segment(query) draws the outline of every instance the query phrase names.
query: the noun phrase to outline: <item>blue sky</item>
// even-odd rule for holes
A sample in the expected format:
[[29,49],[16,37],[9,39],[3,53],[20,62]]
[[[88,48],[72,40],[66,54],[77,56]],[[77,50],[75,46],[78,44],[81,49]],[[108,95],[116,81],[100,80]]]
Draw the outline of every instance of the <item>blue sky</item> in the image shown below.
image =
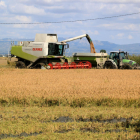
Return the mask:
[[[17,23],[41,22],[69,21],[74,20],[87,19],[91,19],[112,16],[127,14],[132,13],[140,12],[140,0],[88,0],[90,1],[84,0],[40,0],[0,0],[0,23],[17,22]],[[0,25],[0,39],[7,38],[13,38],[11,39],[20,38],[35,38],[35,33],[54,33],[59,35],[57,36],[66,38],[78,36],[86,33],[90,35],[93,41],[94,40],[107,41],[118,44],[123,44],[140,43],[140,14],[135,15],[124,17],[115,18],[109,19],[92,21],[80,22],[65,23],[57,24],[52,24],[30,25]]]

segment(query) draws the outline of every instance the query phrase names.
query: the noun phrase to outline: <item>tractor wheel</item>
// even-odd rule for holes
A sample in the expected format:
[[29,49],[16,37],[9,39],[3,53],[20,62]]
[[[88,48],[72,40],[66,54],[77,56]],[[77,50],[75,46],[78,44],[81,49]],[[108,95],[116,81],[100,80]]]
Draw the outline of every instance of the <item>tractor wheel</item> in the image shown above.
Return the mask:
[[116,69],[115,65],[111,62],[105,62],[104,67],[102,68],[107,69]]
[[35,65],[35,69],[42,69],[43,66],[44,68],[45,64],[43,63],[39,63]]
[[131,67],[129,64],[125,64],[121,67],[124,69],[132,69],[132,65]]
[[137,64],[134,64],[132,68],[133,69],[137,69]]
[[19,62],[16,62],[16,68],[22,69],[27,67],[26,66],[24,62],[20,61],[17,61]]

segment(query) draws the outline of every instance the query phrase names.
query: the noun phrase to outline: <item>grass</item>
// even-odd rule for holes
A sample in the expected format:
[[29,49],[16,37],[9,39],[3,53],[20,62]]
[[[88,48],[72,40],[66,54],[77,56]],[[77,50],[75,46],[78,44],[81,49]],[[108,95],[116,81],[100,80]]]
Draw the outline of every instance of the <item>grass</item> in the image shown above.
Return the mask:
[[133,55],[135,54],[131,55],[128,56],[130,60],[132,60],[136,62],[140,65],[140,55]]
[[7,57],[0,57],[0,68],[15,68],[15,61],[17,61],[17,59],[16,58],[12,58],[10,62]]
[[3,99],[4,98],[0,99],[0,105],[3,106],[10,106],[17,105],[21,107],[22,106],[34,106],[43,107],[60,106],[69,106],[74,108],[78,107],[82,108],[81,107],[99,106],[114,107],[116,106],[121,107],[132,107],[139,108],[140,106],[140,99],[113,99],[109,98],[101,99],[89,99],[91,98],[84,99],[86,98],[80,99],[72,99],[66,98],[62,99],[58,98],[55,99],[51,98],[37,98],[33,96],[34,97],[22,98],[21,99],[17,98],[11,97]]
[[[51,140],[49,139],[54,140],[66,139],[71,140],[71,139],[74,140],[84,140],[86,139],[91,140],[95,139],[96,140],[133,140],[131,139],[135,140],[139,140],[139,138],[138,134],[132,133],[131,132],[127,133],[116,133],[118,134],[114,133],[110,134],[111,133],[105,134],[93,134],[89,132],[85,133],[83,133],[76,131],[71,131],[73,132],[69,132],[65,134],[64,132],[64,134],[62,133],[63,134],[51,133],[47,132],[47,133],[39,135],[40,136],[33,136],[26,138],[20,137],[22,138],[13,138],[14,140],[24,139],[25,140]],[[12,139],[11,138],[7,138],[7,140],[11,140]]]
[[[20,134],[24,132],[28,133],[26,134],[37,132],[41,132],[43,133],[37,136],[31,136],[25,139],[62,139],[60,138],[67,139],[65,138],[72,139],[86,139],[84,138],[90,139],[94,138],[95,139],[115,139],[119,137],[124,138],[128,138],[139,134],[135,131],[137,130],[138,123],[139,122],[134,119],[138,119],[140,116],[139,111],[140,110],[132,107],[130,108],[109,107],[86,107],[80,108],[62,107],[64,106],[56,107],[21,107],[13,106],[11,107],[1,107],[0,132],[0,134],[11,134],[15,135]],[[82,117],[83,118],[90,118],[103,120],[104,119],[110,119],[123,117],[125,118],[129,118],[133,116],[133,119],[128,128],[124,123],[118,122],[120,123],[109,123],[87,122],[77,122],[76,120]],[[68,116],[74,119],[76,121],[72,122],[68,122],[66,123],[56,122],[58,123],[51,122],[51,120],[55,120],[61,116]],[[129,132],[120,132],[116,133],[114,132],[110,133],[105,131],[110,130],[119,130],[126,130]],[[82,132],[87,129],[91,130],[93,129],[100,132],[97,133],[89,132]],[[65,131],[67,130],[71,130],[71,131],[63,133],[58,133],[61,131]]]

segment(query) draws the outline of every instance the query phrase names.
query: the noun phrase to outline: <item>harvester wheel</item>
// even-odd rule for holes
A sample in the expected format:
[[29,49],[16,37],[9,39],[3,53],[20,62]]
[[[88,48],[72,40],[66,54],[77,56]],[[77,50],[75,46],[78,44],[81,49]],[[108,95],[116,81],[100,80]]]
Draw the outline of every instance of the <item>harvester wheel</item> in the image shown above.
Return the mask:
[[60,63],[56,63],[55,65],[55,69],[61,69],[61,67]]
[[26,66],[24,62],[20,61],[19,61],[17,62],[16,63],[16,68],[23,69],[21,68],[26,68]]
[[81,62],[78,63],[78,68],[82,68],[83,69],[84,68],[84,64]]
[[74,62],[72,62],[70,66],[72,66],[69,68],[73,69],[76,69],[76,63]]
[[45,69],[45,64],[43,63],[39,63],[35,65],[35,68],[38,69],[42,69],[43,66]]
[[53,65],[50,63],[49,63],[46,68],[47,69],[53,69]]
[[85,65],[89,65],[90,66],[85,66],[85,68],[91,69],[92,67],[91,63],[87,61],[85,64]]
[[66,67],[63,67],[63,69],[69,69],[69,66],[67,62],[66,62],[62,65]]

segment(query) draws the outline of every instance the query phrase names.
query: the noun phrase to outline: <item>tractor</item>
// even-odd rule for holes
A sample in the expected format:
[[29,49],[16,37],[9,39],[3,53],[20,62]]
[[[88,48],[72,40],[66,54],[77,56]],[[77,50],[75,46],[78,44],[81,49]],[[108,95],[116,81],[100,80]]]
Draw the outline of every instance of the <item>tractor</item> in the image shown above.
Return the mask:
[[134,61],[130,60],[129,61],[128,54],[129,53],[122,51],[111,51],[109,57],[109,59],[105,62],[104,67],[106,69],[140,69],[139,65]]

